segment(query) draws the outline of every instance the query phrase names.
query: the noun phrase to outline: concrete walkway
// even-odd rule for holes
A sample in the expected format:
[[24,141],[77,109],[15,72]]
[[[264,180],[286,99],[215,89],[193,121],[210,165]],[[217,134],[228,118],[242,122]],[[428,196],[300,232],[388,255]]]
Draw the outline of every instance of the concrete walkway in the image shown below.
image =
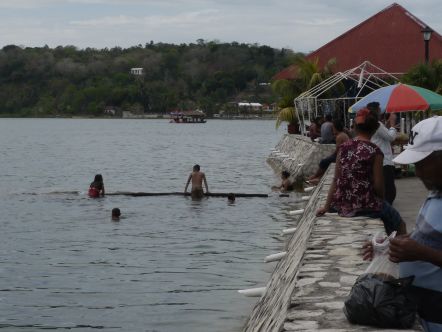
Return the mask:
[[[295,289],[292,296],[283,330],[288,332],[301,331],[321,331],[334,332],[367,331],[398,331],[349,324],[342,310],[344,301],[357,277],[363,273],[367,266],[367,262],[362,261],[360,249],[364,241],[383,228],[380,220],[360,217],[354,218],[342,218],[334,214],[317,219],[309,239],[308,246],[303,258],[303,262],[298,271]],[[427,193],[419,178],[402,178],[397,181],[398,194],[395,208],[400,209],[410,231],[413,227],[420,207]],[[322,190],[324,198],[327,185]],[[416,323],[415,331],[420,329]]]
[[[267,286],[267,290],[255,307],[243,331],[248,332],[278,332],[313,331],[336,332],[373,331],[400,331],[353,325],[348,322],[343,312],[344,301],[357,277],[364,273],[369,263],[363,261],[361,255],[362,244],[374,234],[384,230],[381,220],[361,217],[353,218],[342,218],[332,213],[319,218],[315,216],[316,209],[324,203],[333,175],[333,167],[331,167],[313,193],[298,224],[298,228],[286,247],[287,255],[278,263]],[[398,179],[396,183],[398,194],[394,205],[401,213],[410,232],[414,226],[416,217],[427,194],[426,190],[417,177]],[[421,331],[417,323],[413,331]]]
[[414,229],[416,218],[420,209],[428,194],[428,191],[420,180],[416,177],[405,177],[407,178],[396,179],[397,196],[395,201],[393,205],[400,213],[407,225],[407,231],[410,232]]

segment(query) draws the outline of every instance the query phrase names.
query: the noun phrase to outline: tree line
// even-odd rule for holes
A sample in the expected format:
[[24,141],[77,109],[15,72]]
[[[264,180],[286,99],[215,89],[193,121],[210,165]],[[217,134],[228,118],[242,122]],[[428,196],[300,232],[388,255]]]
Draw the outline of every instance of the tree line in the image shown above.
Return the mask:
[[[19,47],[11,44],[0,49],[0,116],[101,116],[106,108],[111,107],[118,110],[128,110],[137,113],[166,113],[173,110],[202,109],[209,114],[218,112],[231,101],[249,101],[273,104],[276,97],[265,83],[270,82],[273,75],[293,63],[294,59],[299,55],[288,49],[277,49],[256,44],[232,43],[199,40],[195,43],[177,45],[152,42],[125,49],[119,47],[100,49],[87,48],[79,49],[73,46],[46,47]],[[139,76],[130,75],[130,68],[143,67],[144,74]]]

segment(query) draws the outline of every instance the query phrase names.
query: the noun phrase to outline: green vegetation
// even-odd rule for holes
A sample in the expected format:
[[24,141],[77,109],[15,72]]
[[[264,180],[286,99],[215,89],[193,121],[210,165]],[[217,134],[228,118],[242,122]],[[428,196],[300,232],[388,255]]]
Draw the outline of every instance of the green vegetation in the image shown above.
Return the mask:
[[[205,110],[209,115],[218,112],[230,102],[243,100],[251,102],[270,103],[274,102],[275,98],[268,86],[258,84],[269,82],[274,74],[291,64],[296,56],[292,51],[285,49],[278,50],[267,46],[233,43],[206,42],[199,39],[196,44],[186,44],[176,45],[150,42],[144,46],[140,45],[126,49],[118,48],[97,50],[89,48],[80,50],[72,46],[49,48],[23,48],[12,45],[6,46],[0,51],[0,116],[101,116],[106,108],[112,107],[118,111],[129,110],[135,113],[166,113],[175,109],[185,110],[199,108]],[[132,76],[129,70],[134,67],[143,67],[144,76]]]
[[[276,129],[280,126],[282,122],[286,122],[290,125],[297,127],[298,121],[297,114],[293,105],[295,97],[317,85],[326,79],[333,75],[333,68],[336,63],[336,59],[330,59],[323,68],[320,68],[319,63],[319,59],[310,60],[299,54],[295,56],[293,64],[297,67],[297,78],[293,80],[277,80],[272,83],[272,92],[278,97],[277,102],[277,106],[280,110],[276,120]],[[339,84],[323,96],[333,96],[340,95],[345,91],[345,87],[341,84]]]
[[405,74],[402,80],[405,83],[425,88],[436,92],[442,95],[442,59],[438,59],[429,64],[420,64],[414,67],[408,72]]
[[278,129],[282,123],[282,122],[286,122],[289,124],[295,125],[298,123],[298,119],[297,114],[294,107],[287,107],[280,110],[277,116],[275,125]]

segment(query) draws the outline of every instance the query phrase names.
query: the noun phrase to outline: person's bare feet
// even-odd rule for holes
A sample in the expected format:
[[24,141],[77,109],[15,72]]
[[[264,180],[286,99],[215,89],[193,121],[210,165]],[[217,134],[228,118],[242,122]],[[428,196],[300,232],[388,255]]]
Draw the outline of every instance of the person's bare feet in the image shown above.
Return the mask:
[[320,179],[321,178],[311,178],[313,179],[308,179],[306,182],[311,185],[317,185],[319,183]]

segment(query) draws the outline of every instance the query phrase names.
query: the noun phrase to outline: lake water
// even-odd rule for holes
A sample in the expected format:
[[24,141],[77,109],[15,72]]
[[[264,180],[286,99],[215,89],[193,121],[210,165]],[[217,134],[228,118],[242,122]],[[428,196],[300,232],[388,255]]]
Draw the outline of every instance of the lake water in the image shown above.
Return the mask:
[[[171,124],[163,120],[0,119],[0,225],[0,327],[8,331],[33,331],[44,329],[87,331],[97,329],[116,331],[172,331],[211,332],[240,330],[257,299],[244,297],[237,293],[237,289],[264,286],[274,266],[263,264],[263,256],[282,250],[281,229],[287,226],[287,211],[293,198],[281,198],[274,194],[267,198],[238,198],[234,205],[228,205],[225,198],[208,198],[198,201],[179,196],[155,197],[109,196],[97,199],[89,199],[85,193],[96,172],[103,174],[106,191],[150,191],[157,192],[182,191],[193,164],[198,163],[206,173],[210,192],[270,193],[270,189],[278,180],[265,161],[270,149],[275,146],[283,132],[274,130],[274,121],[236,121],[210,120],[205,124]],[[124,217],[119,223],[111,221],[110,212],[113,207],[119,207]]]

